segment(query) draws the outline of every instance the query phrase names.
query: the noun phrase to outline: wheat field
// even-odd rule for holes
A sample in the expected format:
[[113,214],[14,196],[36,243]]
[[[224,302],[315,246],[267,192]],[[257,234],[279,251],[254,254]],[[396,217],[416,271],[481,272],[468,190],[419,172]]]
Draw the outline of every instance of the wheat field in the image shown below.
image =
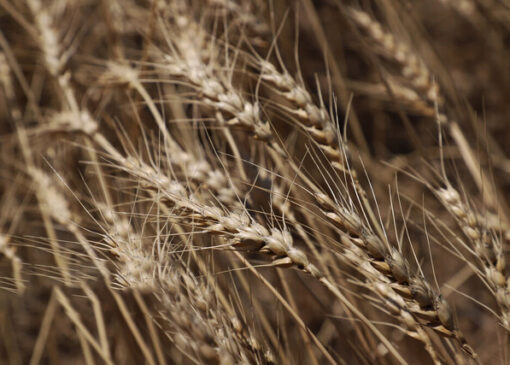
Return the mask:
[[314,364],[510,364],[510,278],[506,263],[510,241],[510,4],[500,0],[0,0],[0,364]]

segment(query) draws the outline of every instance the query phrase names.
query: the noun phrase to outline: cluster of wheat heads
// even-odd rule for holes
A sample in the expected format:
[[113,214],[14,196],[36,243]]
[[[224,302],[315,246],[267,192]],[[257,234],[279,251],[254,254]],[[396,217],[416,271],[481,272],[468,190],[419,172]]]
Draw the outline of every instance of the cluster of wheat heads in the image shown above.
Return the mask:
[[0,0],[0,364],[430,364],[505,364],[510,362],[510,281],[505,259],[510,238],[508,117],[510,12],[502,2],[487,0],[367,1],[245,0]]

